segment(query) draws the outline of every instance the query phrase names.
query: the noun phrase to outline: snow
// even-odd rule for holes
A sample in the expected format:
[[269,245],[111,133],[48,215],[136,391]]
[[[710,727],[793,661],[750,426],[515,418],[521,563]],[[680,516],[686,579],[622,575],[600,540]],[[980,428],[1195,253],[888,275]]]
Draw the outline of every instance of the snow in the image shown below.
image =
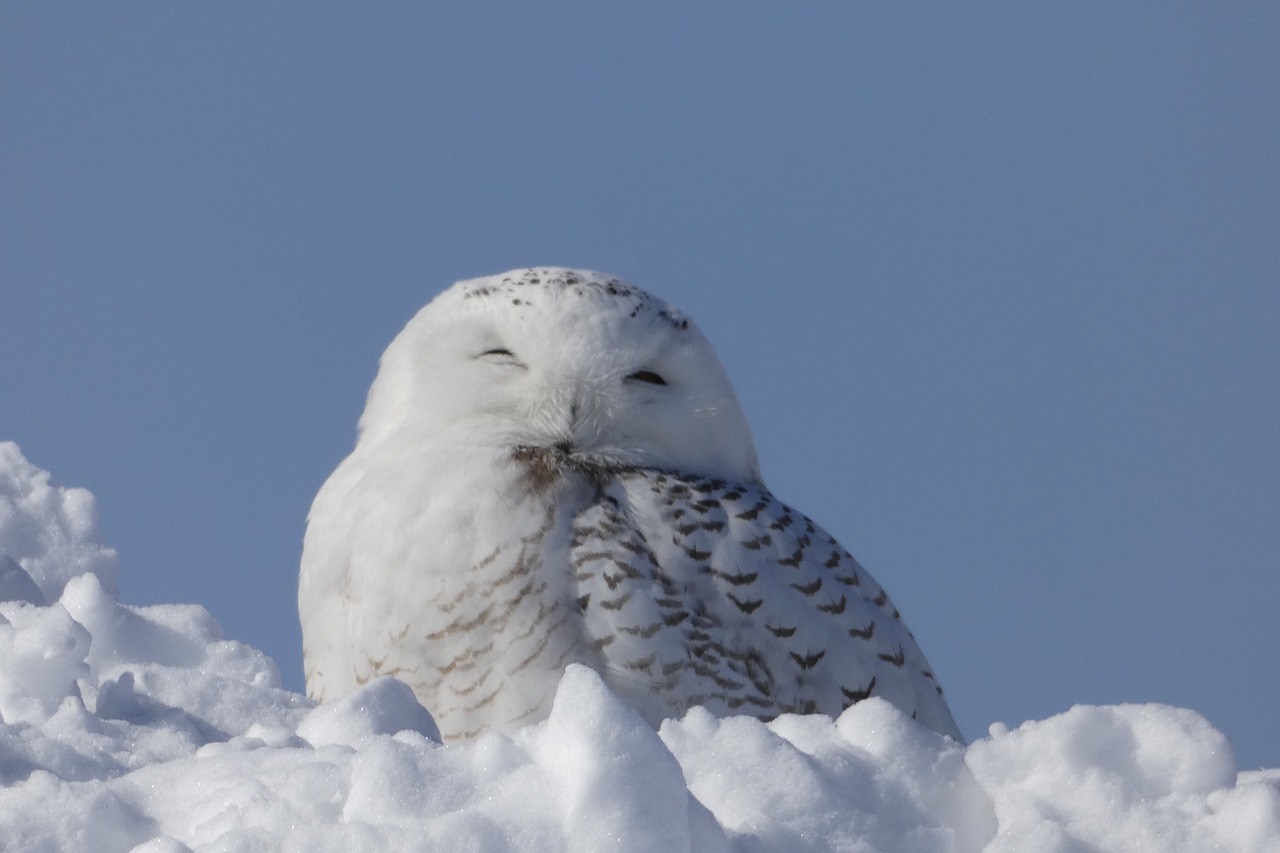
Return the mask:
[[210,614],[194,605],[128,606],[116,600],[117,558],[97,534],[93,496],[84,490],[56,486],[11,443],[0,443],[0,850],[35,851],[453,850],[710,851],[1272,851],[1280,851],[1280,770],[1237,774],[1230,743],[1194,711],[1157,705],[1082,707],[1010,730],[1000,725],[967,748],[929,731],[875,698],[854,706],[838,718],[785,716],[767,724],[748,718],[717,719],[699,709],[654,731],[584,667],[567,670],[548,720],[509,737],[491,734],[469,744],[441,746],[434,721],[405,685],[390,678],[375,680],[350,697],[321,706],[281,688],[276,664],[254,648],[223,638]]

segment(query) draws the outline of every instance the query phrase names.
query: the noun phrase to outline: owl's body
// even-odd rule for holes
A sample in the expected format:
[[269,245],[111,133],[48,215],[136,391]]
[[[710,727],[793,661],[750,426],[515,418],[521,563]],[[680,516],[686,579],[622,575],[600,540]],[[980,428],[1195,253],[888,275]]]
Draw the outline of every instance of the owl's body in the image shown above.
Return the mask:
[[309,516],[299,592],[308,692],[321,701],[343,695],[375,675],[392,674],[410,684],[449,740],[514,729],[545,717],[565,665],[584,663],[654,723],[700,704],[717,714],[825,713],[833,716],[862,697],[880,695],[940,733],[960,737],[927,662],[886,594],[837,542],[807,518],[774,499],[760,481],[750,434],[723,370],[703,336],[680,313],[645,292],[593,273],[544,268],[458,283],[422,310],[388,349],[369,398],[356,448],[322,487]]

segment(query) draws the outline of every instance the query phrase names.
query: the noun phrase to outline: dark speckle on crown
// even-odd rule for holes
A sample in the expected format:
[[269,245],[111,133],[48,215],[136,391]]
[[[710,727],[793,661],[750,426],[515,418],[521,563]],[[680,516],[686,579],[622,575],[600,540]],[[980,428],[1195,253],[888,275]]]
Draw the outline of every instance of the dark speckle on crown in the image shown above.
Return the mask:
[[538,293],[571,293],[576,296],[625,302],[629,317],[636,318],[643,313],[650,313],[666,322],[675,330],[686,330],[689,325],[688,319],[661,300],[638,288],[619,279],[598,273],[558,268],[535,267],[477,280],[468,287],[463,295],[464,299],[498,296],[508,298],[512,305],[520,307],[537,305],[531,295]]

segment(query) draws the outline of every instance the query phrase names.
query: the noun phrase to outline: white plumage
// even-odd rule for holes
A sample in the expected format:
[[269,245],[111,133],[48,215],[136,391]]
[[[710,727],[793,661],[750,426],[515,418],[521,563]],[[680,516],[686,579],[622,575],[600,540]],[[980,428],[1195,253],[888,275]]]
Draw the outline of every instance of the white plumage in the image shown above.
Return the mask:
[[356,447],[322,487],[312,507],[304,544],[299,595],[308,694],[321,701],[344,695],[375,675],[391,674],[410,684],[448,739],[469,738],[487,730],[508,731],[544,717],[566,664],[585,663],[654,723],[701,704],[717,714],[837,713],[863,697],[881,696],[937,731],[960,738],[930,667],[881,586],[822,528],[772,497],[761,481],[750,431],[722,367],[708,342],[682,313],[640,289],[594,272],[539,268],[457,283],[423,308],[387,348],[362,417]]

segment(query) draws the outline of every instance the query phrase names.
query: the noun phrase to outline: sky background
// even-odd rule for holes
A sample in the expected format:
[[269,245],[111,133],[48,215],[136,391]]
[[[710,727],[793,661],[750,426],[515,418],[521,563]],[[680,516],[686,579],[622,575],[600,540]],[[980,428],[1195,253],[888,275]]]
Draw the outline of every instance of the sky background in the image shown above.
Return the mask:
[[775,3],[0,4],[0,433],[59,481],[97,494],[104,537],[121,553],[121,599],[130,603],[198,602],[213,611],[228,636],[267,650],[292,689],[303,687],[294,589],[305,515],[316,490],[347,451],[381,350],[421,305],[454,280],[541,263],[608,270],[665,297],[694,317],[721,354],[753,426],[767,484],[836,535],[891,592],[931,661],[969,738],[1083,703],[1162,702],[1198,709],[1234,740],[1242,768],[1280,765],[1280,4],[1220,3],[944,4]]

